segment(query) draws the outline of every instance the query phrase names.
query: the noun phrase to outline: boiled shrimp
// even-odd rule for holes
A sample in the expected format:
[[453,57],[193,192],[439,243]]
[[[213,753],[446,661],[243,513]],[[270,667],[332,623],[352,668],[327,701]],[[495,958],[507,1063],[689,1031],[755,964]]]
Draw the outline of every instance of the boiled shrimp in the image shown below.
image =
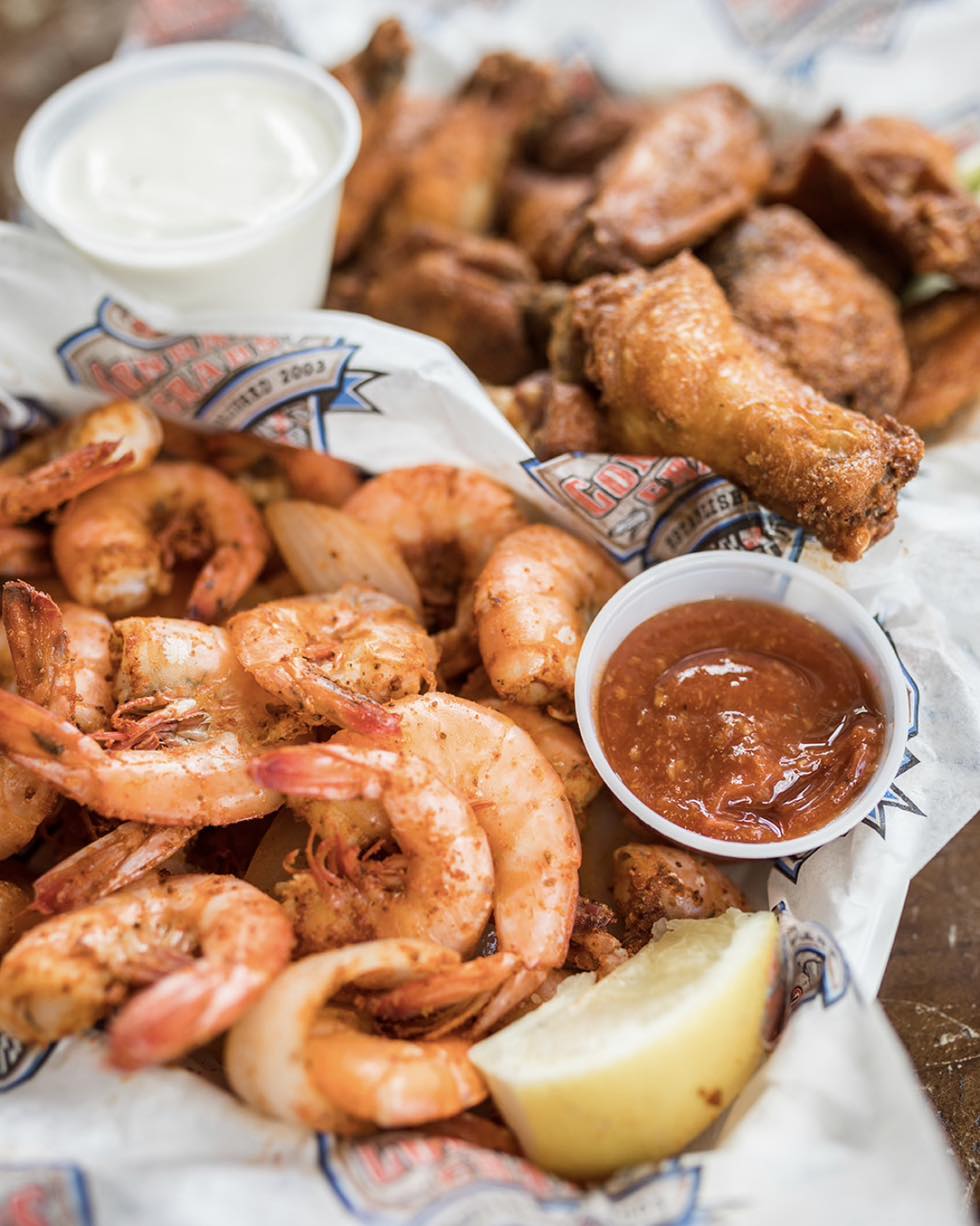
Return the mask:
[[187,617],[208,622],[219,620],[249,588],[267,560],[270,544],[257,509],[238,487],[213,469],[192,463],[159,462],[141,473],[119,477],[73,500],[56,528],[52,544],[57,570],[73,598],[117,617],[145,606],[154,595],[168,592],[175,563],[206,559],[189,597]]
[[418,583],[423,601],[427,626],[438,631],[435,636],[440,647],[444,675],[452,678],[477,663],[472,611],[472,585],[497,542],[526,522],[511,491],[482,473],[440,465],[393,470],[367,481],[344,505],[345,513],[390,537],[397,546]]
[[303,448],[274,443],[252,434],[237,432],[207,436],[205,444],[210,461],[225,474],[236,479],[259,506],[282,498],[298,498],[339,508],[358,487],[362,480],[356,466],[332,456]]
[[[400,700],[392,705],[400,718],[399,731],[387,741],[392,747],[425,760],[444,783],[469,801],[489,841],[494,871],[494,920],[499,951],[514,956],[505,981],[497,986],[480,1019],[498,1017],[536,987],[550,968],[564,964],[575,914],[581,846],[574,816],[559,777],[530,737],[505,716],[474,703],[441,692]],[[317,761],[328,746],[362,744],[355,734],[340,732],[326,747],[311,745],[287,756],[307,758],[306,785],[293,788],[315,794]],[[269,753],[257,770],[259,779],[274,778],[274,761],[287,755]],[[419,1000],[428,999],[429,984],[418,984]],[[460,996],[472,995],[465,980]]]
[[626,844],[615,851],[613,857],[613,900],[625,926],[624,944],[632,953],[650,941],[652,927],[660,920],[710,918],[732,907],[747,910],[747,902],[742,892],[715,864],[700,855],[671,846],[652,844]]
[[365,732],[392,730],[397,727],[397,716],[380,706],[392,699],[434,687],[438,649],[408,608],[378,591],[362,585],[347,584],[329,596],[305,596],[267,603],[232,617],[227,627],[239,661],[260,685],[289,706],[301,710],[315,722],[328,722]]
[[74,910],[135,883],[183,849],[199,832],[196,827],[153,827],[134,822],[123,822],[103,836],[88,844],[35,879],[33,909],[41,914],[50,915]]
[[367,1020],[332,1003],[342,988],[389,988],[418,976],[448,970],[459,963],[458,955],[433,943],[409,939],[372,941],[302,958],[277,977],[255,1006],[231,1030],[225,1048],[225,1069],[232,1088],[249,1104],[267,1115],[323,1131],[355,1136],[382,1127],[405,1127],[454,1116],[485,1099],[487,1092],[481,1077],[468,1060],[466,1043],[459,1041],[407,1043],[369,1032]]
[[[297,788],[326,799],[377,798],[383,804],[401,855],[381,861],[341,861],[338,872],[327,871],[322,863],[313,858],[310,872],[297,874],[279,891],[304,950],[322,950],[372,938],[415,937],[431,940],[465,955],[473,952],[490,917],[493,901],[494,870],[487,836],[466,800],[441,781],[425,761],[404,753],[335,743],[276,751],[253,764],[254,777],[287,796]],[[341,875],[349,862],[351,875]]]
[[52,569],[49,546],[49,537],[47,533],[33,528],[0,526],[0,578],[34,578],[50,574]]
[[[101,614],[70,605],[63,612],[50,597],[20,580],[5,584],[2,599],[5,682],[26,698],[40,704],[56,722],[71,721],[72,726],[83,723],[92,730],[102,726],[112,701],[107,689],[107,676],[110,670],[109,623]],[[0,755],[0,859],[25,848],[43,821],[54,813],[61,799],[57,790],[37,777],[27,766]]]
[[29,891],[22,885],[16,882],[0,878],[0,956],[12,946],[30,925],[32,918],[30,907],[31,900]]
[[527,705],[559,704],[568,709],[574,698],[575,670],[583,638],[594,615],[625,581],[619,569],[597,548],[549,525],[532,525],[510,535],[496,546],[475,585],[474,608],[481,656],[492,685],[499,695]]
[[135,401],[117,401],[72,419],[27,442],[11,455],[0,461],[0,525],[19,524],[49,510],[125,471],[132,471],[150,464],[161,446],[162,432],[158,419]]
[[189,826],[220,825],[262,816],[279,806],[280,796],[252,782],[247,769],[249,759],[264,746],[296,738],[302,728],[269,708],[265,694],[238,664],[225,630],[198,623],[164,618],[129,618],[115,624],[119,664],[114,685],[120,705],[112,716],[111,727],[97,737],[82,734],[74,725],[24,698],[0,692],[0,744],[19,766],[27,767],[53,787],[104,816],[155,825]]
[[576,729],[565,722],[554,718],[541,709],[498,698],[479,698],[480,704],[502,713],[527,732],[558,774],[581,827],[584,823],[587,807],[601,790],[602,782]]
[[23,1041],[45,1043],[86,1030],[124,1001],[132,989],[151,984],[126,1003],[109,1026],[109,1059],[117,1068],[130,1069],[171,1061],[210,1040],[237,1020],[288,961],[293,938],[289,924],[278,903],[233,876],[189,875],[128,890],[76,911],[45,921],[23,936],[0,963],[0,1029]]

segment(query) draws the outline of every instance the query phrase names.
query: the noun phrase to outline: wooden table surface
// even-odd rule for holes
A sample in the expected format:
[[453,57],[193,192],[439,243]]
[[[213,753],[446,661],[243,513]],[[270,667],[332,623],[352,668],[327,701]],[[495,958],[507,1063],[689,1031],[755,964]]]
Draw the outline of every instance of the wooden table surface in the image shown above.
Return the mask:
[[[975,884],[980,874],[980,822],[973,822],[912,882],[891,960],[879,995],[944,1125],[975,1202],[980,1206],[980,901]],[[13,200],[9,158],[20,126],[37,104],[63,82],[112,55],[132,0],[0,0],[0,216],[8,216]]]

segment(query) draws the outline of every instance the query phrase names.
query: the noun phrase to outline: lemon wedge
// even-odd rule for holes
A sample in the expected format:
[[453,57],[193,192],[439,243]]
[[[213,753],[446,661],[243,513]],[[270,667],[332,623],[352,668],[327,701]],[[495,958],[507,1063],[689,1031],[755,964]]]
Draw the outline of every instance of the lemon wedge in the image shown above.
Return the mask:
[[673,921],[663,936],[597,983],[588,973],[570,978],[552,1000],[470,1049],[470,1058],[485,1077],[498,1108],[531,1159],[548,1170],[573,1179],[599,1178],[622,1166],[677,1154],[734,1099],[761,1061],[763,1018],[778,966],[778,922],[770,912],[744,913],[733,909],[714,919]]

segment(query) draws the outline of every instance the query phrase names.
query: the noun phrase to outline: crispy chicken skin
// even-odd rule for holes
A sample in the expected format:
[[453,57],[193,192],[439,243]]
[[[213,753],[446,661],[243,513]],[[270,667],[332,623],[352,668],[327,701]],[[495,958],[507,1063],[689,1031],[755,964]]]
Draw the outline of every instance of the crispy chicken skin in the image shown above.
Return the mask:
[[874,418],[897,412],[909,378],[909,364],[895,298],[800,213],[784,205],[755,209],[714,239],[703,254],[727,296],[737,319],[753,331],[759,343],[828,399]]
[[639,119],[650,108],[647,102],[611,95],[594,70],[581,60],[556,70],[545,105],[525,140],[523,151],[528,161],[537,167],[560,174],[589,173],[626,138]]
[[358,157],[345,183],[335,244],[335,261],[339,264],[347,260],[358,246],[396,184],[401,169],[400,160],[391,144],[392,127],[399,109],[401,88],[412,45],[399,21],[393,18],[384,21],[378,26],[365,48],[351,59],[335,68],[332,73],[349,90],[361,117],[362,137]]
[[529,322],[537,276],[532,264],[514,245],[502,240],[419,226],[376,248],[371,261],[364,267],[333,279],[327,304],[337,309],[353,310],[436,337],[450,346],[478,377],[494,383],[514,383],[536,367]]
[[653,271],[599,277],[573,290],[570,320],[584,347],[585,369],[607,411],[614,445],[637,454],[691,455],[745,488],[754,498],[807,528],[840,560],[857,560],[872,542],[889,532],[895,518],[898,490],[917,472],[923,446],[915,431],[887,416],[877,422],[830,402],[753,343],[750,334],[737,320],[708,268],[686,251]]
[[878,116],[855,122],[841,122],[817,133],[800,156],[771,187],[775,195],[805,212],[831,234],[842,228],[862,234],[869,243],[883,249],[899,262],[906,274],[945,273],[964,286],[980,289],[980,207],[957,181],[954,150],[947,141],[906,119]]
[[980,292],[949,291],[912,308],[905,316],[905,335],[912,363],[912,377],[905,400],[896,416],[921,432],[942,426],[956,413],[980,396]]
[[487,386],[488,394],[510,423],[526,441],[538,459],[546,460],[568,452],[602,452],[606,445],[604,420],[591,393],[580,385],[561,382],[547,372],[541,371],[529,376],[513,387]]
[[568,262],[568,277],[574,281],[602,271],[617,272],[655,264],[687,246],[703,242],[727,222],[750,207],[770,175],[770,156],[759,118],[745,97],[732,86],[716,84],[688,93],[650,112],[615,154],[603,163],[597,175],[597,190],[582,218],[582,229]]
[[439,123],[409,152],[397,194],[384,218],[389,229],[407,229],[419,224],[433,224],[473,233],[486,233],[495,221],[503,178],[525,132],[531,127],[543,106],[554,70],[509,53],[487,55],[458,96],[450,104]]

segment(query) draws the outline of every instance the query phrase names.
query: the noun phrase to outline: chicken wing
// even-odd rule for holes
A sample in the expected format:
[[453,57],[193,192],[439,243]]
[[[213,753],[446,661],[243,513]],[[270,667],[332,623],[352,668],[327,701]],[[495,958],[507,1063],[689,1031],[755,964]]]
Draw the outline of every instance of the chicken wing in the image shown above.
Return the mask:
[[522,167],[514,167],[507,175],[503,192],[503,208],[508,235],[536,265],[542,276],[557,279],[562,277],[575,243],[580,233],[582,211],[593,194],[593,180],[587,176],[558,176]]
[[905,317],[905,333],[912,364],[912,377],[905,400],[896,416],[921,432],[942,426],[956,413],[980,397],[980,292],[950,291],[912,308]]
[[452,348],[478,377],[494,383],[513,383],[534,370],[538,362],[533,349],[530,318],[537,279],[533,265],[515,246],[503,240],[450,232],[434,227],[415,227],[375,249],[369,264],[335,279],[327,304],[338,309],[353,310],[437,337]]
[[685,247],[705,240],[752,204],[767,180],[772,163],[759,118],[743,95],[730,85],[714,84],[687,94],[651,112],[598,171],[597,191],[584,213],[582,230],[568,262],[568,276],[574,281],[601,271],[615,272],[655,264]]
[[906,275],[941,271],[967,287],[980,288],[980,207],[957,181],[954,149],[944,140],[911,121],[893,117],[876,117],[854,122],[841,122],[815,134],[797,160],[788,166],[772,190],[782,201],[795,205],[833,235],[842,229],[861,234],[872,247],[881,247],[899,262]]
[[538,459],[546,460],[568,452],[600,452],[605,450],[605,422],[591,393],[580,385],[561,382],[547,372],[536,372],[512,387],[488,386],[486,390],[502,413],[529,445]]
[[743,487],[760,502],[806,527],[840,560],[857,560],[871,543],[889,531],[895,519],[897,492],[916,473],[923,446],[915,431],[887,416],[876,422],[827,400],[754,344],[748,331],[735,319],[723,293],[707,267],[686,251],[653,271],[598,277],[571,292],[570,321],[584,349],[586,374],[598,388],[609,417],[613,445],[638,454],[691,455]]
[[473,233],[485,233],[495,220],[502,180],[521,140],[545,104],[552,69],[507,53],[486,56],[459,95],[453,100],[441,120],[408,155],[400,185],[384,220],[390,229],[409,229],[419,224],[433,224]]
[[649,110],[649,104],[639,100],[611,95],[592,67],[578,60],[556,72],[546,105],[524,142],[524,154],[531,163],[546,170],[562,174],[589,173],[627,137],[640,118]]
[[362,135],[360,151],[345,183],[335,243],[335,262],[339,264],[351,257],[394,188],[401,171],[397,148],[391,139],[393,126],[399,107],[401,88],[412,46],[400,22],[392,17],[378,26],[366,47],[350,60],[333,69],[333,74],[351,93],[360,114]]
[[873,417],[896,412],[909,379],[909,363],[894,297],[799,212],[784,205],[755,209],[713,240],[703,255],[726,294],[737,319],[751,329],[760,344],[830,400]]

